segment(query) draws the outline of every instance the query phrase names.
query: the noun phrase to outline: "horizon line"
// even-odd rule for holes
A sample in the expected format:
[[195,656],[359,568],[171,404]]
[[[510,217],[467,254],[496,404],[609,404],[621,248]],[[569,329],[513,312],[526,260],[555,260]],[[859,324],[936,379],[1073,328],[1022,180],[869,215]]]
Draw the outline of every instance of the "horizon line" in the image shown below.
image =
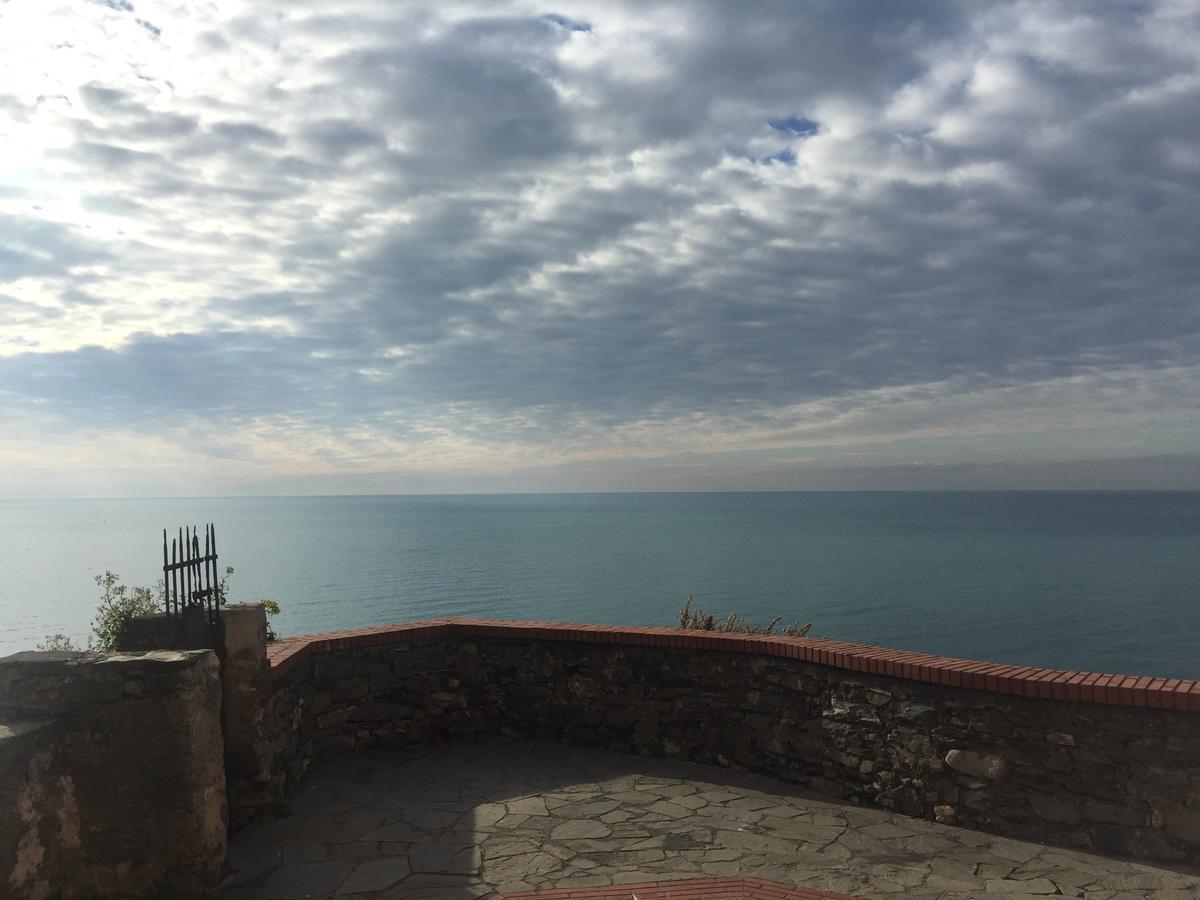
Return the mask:
[[454,491],[382,493],[376,492],[344,493],[167,495],[31,496],[0,496],[0,502],[61,501],[163,500],[308,499],[457,497],[656,495],[704,495],[829,494],[1119,494],[1151,493],[1162,494],[1200,493],[1200,487],[1163,488],[1005,488],[982,487],[972,488],[779,489],[729,490],[716,489],[704,490],[663,489],[659,490],[572,490],[550,491]]

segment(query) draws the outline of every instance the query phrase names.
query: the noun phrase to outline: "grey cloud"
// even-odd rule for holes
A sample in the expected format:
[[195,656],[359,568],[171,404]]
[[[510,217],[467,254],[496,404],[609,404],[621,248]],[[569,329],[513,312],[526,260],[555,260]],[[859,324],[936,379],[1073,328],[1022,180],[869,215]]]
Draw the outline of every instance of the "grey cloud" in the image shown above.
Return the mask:
[[273,147],[282,146],[286,141],[283,135],[271,129],[252,122],[217,122],[210,126],[212,132],[219,137],[230,142],[258,144]]
[[9,116],[10,118],[19,122],[29,122],[30,111],[26,104],[16,97],[11,95],[0,93],[0,110]]
[[125,91],[94,84],[85,84],[80,87],[79,92],[87,109],[94,111],[119,114],[133,112],[140,112],[141,108],[130,100],[129,94]]
[[554,47],[553,26],[539,20],[489,20],[461,23],[436,39],[404,47],[363,49],[346,53],[333,64],[334,71],[379,94],[382,115],[406,128],[408,149],[393,158],[395,169],[415,180],[431,177],[476,180],[482,175],[504,175],[518,167],[548,163],[573,147],[570,119],[550,81],[555,65],[549,51]]
[[231,46],[229,42],[223,35],[216,31],[207,31],[202,33],[198,36],[198,40],[206,51],[217,52],[228,50]]
[[91,346],[69,353],[34,354],[0,358],[0,379],[11,393],[67,410],[78,421],[92,421],[101,425],[132,421],[144,426],[173,413],[217,415],[280,412],[316,399],[306,385],[315,384],[318,373],[307,355],[306,341],[273,342],[259,335],[232,333],[163,336],[138,336],[118,351]]
[[121,216],[134,216],[144,208],[143,204],[129,197],[112,195],[93,194],[81,197],[81,203],[85,210]]
[[197,130],[200,120],[195,116],[166,113],[158,113],[153,115],[146,120],[135,125],[127,127],[123,132],[138,139],[149,140],[164,138],[181,138],[191,134]]
[[80,141],[75,144],[71,154],[86,164],[115,169],[124,169],[143,164],[156,162],[159,158],[157,154],[137,150],[120,145],[89,141]]
[[338,159],[357,152],[371,148],[384,146],[385,142],[379,134],[350,120],[344,119],[323,119],[306,126],[302,132],[303,139],[316,149],[319,155],[326,158]]
[[[22,324],[31,320],[62,317],[63,312],[60,308],[42,306],[24,301],[10,295],[0,293],[0,322],[7,327],[18,327]],[[0,262],[3,262],[3,251],[0,249]]]
[[196,131],[199,123],[197,116],[150,108],[144,105],[127,91],[110,88],[92,83],[80,86],[79,91],[86,110],[104,121],[104,127],[98,127],[91,119],[76,123],[77,131],[86,138],[101,138],[108,133],[117,139],[130,141],[184,138]]
[[0,215],[0,283],[41,276],[54,277],[69,275],[72,269],[108,260],[112,255],[94,240],[60,224],[27,216]]
[[[669,8],[687,27],[642,30],[628,48],[604,43],[611,12],[465,15],[447,24],[432,6],[280,19],[265,15],[222,23],[200,39],[229,57],[249,49],[281,66],[257,84],[259,105],[152,100],[118,85],[85,84],[71,160],[123,186],[83,184],[84,207],[144,223],[152,235],[115,258],[112,277],[139,282],[160,271],[189,285],[208,284],[193,334],[130,337],[122,347],[22,356],[2,364],[13,388],[51,403],[128,415],[161,408],[189,376],[178,360],[193,359],[216,372],[213,401],[229,416],[294,413],[320,429],[398,409],[415,419],[465,407],[464,434],[496,417],[525,416],[530,434],[547,438],[578,419],[611,427],[692,415],[722,415],[764,424],[792,404],[821,400],[848,417],[855,393],[938,383],[962,391],[1072,377],[1099,384],[1106,370],[1187,366],[1200,355],[1200,259],[1191,236],[1200,231],[1200,126],[1194,113],[1199,63],[1181,35],[1200,32],[1194,17],[1163,25],[1161,4],[827,4],[755,3],[747,7],[713,2],[625,9],[625,26]],[[44,238],[0,230],[0,270],[50,279],[96,251],[53,228]],[[159,261],[150,247],[183,226],[195,246]],[[921,415],[944,425],[950,403]]]

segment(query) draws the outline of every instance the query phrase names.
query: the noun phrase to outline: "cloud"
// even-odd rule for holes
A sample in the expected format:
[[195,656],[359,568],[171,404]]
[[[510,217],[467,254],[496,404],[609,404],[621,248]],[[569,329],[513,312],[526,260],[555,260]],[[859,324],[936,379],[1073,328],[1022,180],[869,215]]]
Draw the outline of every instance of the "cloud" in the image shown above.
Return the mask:
[[174,416],[187,423],[218,417],[225,435],[203,446],[234,478],[270,479],[271,450],[289,442],[275,475],[451,471],[468,480],[499,473],[660,459],[685,485],[734,484],[753,454],[786,453],[782,466],[829,466],[831,453],[902,480],[918,466],[1033,465],[1198,453],[1195,361],[1200,353],[1200,260],[1193,246],[1200,192],[1198,14],[1187,4],[835,4],[813,8],[764,1],[748,13],[725,4],[567,4],[551,11],[487,4],[336,4],[315,13],[248,1],[219,14],[182,2],[155,11],[155,34],[138,24],[129,4],[96,4],[69,16],[31,0],[10,0],[4,12],[30,39],[3,48],[0,131],[16,150],[0,179],[0,400],[7,415],[35,422],[42,438],[122,427],[146,434]]

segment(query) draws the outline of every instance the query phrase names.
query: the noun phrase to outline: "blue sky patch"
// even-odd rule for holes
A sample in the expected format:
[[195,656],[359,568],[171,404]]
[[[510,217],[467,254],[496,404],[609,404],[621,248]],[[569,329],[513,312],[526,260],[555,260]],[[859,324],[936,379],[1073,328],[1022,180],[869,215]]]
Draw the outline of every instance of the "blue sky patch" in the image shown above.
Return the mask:
[[593,29],[590,23],[572,20],[559,14],[550,13],[542,16],[544,20],[551,22],[561,27],[574,32],[589,32]]
[[806,137],[819,133],[819,122],[800,116],[789,116],[787,117],[769,119],[768,124],[774,129],[783,133],[797,136]]

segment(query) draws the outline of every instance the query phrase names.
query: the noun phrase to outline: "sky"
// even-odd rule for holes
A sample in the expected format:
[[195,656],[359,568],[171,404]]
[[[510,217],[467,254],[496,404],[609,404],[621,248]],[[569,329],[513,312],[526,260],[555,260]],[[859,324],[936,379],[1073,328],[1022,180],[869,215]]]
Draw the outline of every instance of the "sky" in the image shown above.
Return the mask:
[[620,490],[1200,488],[1200,6],[1194,0],[1050,2],[529,2],[0,0],[0,497]]

